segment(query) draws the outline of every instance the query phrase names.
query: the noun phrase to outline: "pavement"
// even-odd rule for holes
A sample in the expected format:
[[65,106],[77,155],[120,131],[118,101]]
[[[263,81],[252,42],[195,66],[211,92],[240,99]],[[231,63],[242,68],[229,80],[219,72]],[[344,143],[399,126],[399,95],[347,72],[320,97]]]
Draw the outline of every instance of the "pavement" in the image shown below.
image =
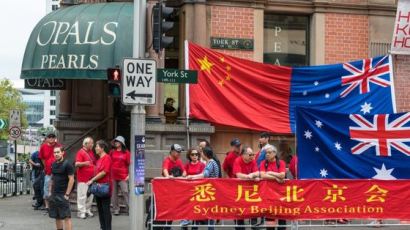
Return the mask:
[[[36,211],[31,207],[32,201],[32,195],[22,195],[17,197],[0,198],[0,230],[55,230],[55,220],[48,217],[48,215],[43,215],[44,211]],[[76,213],[72,212],[73,230],[99,230],[98,214],[95,212],[95,216],[84,220],[76,217]],[[322,225],[322,222],[314,221],[316,222],[309,222],[305,221],[300,223],[305,225],[304,227],[299,227],[299,229],[308,230],[322,229],[327,230],[348,230],[365,229],[369,230],[375,228],[368,226],[348,226],[344,225],[332,226],[312,226],[308,227],[307,225],[310,224]],[[130,230],[129,221],[129,217],[124,215],[119,216],[113,216],[112,227],[113,230]],[[376,229],[391,230],[410,230],[410,225],[405,226],[387,226]],[[386,222],[392,224],[397,224],[400,222],[392,220]],[[352,224],[361,224],[357,221],[353,221]],[[215,228],[218,229],[234,229],[232,228]],[[173,227],[174,230],[181,228],[179,227]],[[233,224],[228,221],[227,224]],[[203,230],[207,228],[199,228]],[[176,224],[179,222],[173,222]]]

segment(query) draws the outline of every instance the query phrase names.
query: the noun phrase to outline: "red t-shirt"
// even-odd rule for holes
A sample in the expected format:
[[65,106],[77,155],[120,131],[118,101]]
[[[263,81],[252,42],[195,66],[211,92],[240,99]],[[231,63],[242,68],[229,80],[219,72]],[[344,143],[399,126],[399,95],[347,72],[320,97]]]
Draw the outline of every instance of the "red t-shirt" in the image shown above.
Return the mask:
[[162,170],[167,169],[170,176],[171,175],[172,175],[171,171],[175,168],[179,168],[180,171],[181,169],[181,175],[185,172],[185,168],[181,159],[176,159],[178,160],[174,161],[168,157],[163,161]]
[[100,158],[98,159],[96,165],[96,175],[101,172],[103,171],[106,173],[105,176],[97,181],[99,183],[110,183],[111,181],[111,168],[112,164],[111,157],[107,154]]
[[240,156],[240,154],[234,151],[232,151],[228,153],[223,163],[222,167],[223,169],[227,174],[229,178],[233,178],[237,177],[233,174],[233,168],[235,160]]
[[201,162],[196,162],[198,163],[194,164],[190,162],[188,162],[185,166],[185,170],[187,173],[187,175],[195,175],[203,173],[205,166],[205,164]]
[[75,162],[84,162],[88,161],[92,164],[88,166],[79,167],[77,170],[77,181],[80,182],[88,182],[94,175],[95,177],[95,166],[96,160],[93,151],[91,150],[88,151],[83,148],[81,148],[77,153],[76,157]]
[[55,159],[54,158],[54,148],[62,145],[58,143],[56,141],[54,145],[50,145],[47,143],[42,144],[39,151],[39,157],[40,159],[45,161],[44,170],[45,174],[47,175],[51,175],[51,166]]
[[110,152],[110,156],[112,160],[112,179],[115,180],[125,180],[129,173],[130,157],[130,153],[127,149],[125,152],[115,150],[111,150]]
[[239,157],[235,159],[233,167],[233,174],[236,176],[237,173],[242,173],[247,175],[254,172],[258,171],[258,169],[257,164],[255,160],[253,160],[247,163],[245,163],[242,157]]
[[297,178],[297,168],[298,160],[296,155],[293,155],[291,160],[289,164],[289,169],[292,175],[296,180]]
[[263,160],[261,163],[260,167],[260,171],[266,172],[270,171],[280,173],[284,172],[285,174],[286,172],[286,164],[283,160],[279,160],[279,169],[277,166],[276,161],[270,162],[269,161],[266,168],[265,164],[266,160]]

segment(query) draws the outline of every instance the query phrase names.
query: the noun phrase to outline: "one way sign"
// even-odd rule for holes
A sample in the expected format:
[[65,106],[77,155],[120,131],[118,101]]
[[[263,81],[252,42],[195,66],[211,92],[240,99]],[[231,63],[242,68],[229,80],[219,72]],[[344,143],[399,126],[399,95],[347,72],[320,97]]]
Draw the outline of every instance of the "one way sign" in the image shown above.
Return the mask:
[[146,105],[151,105],[155,104],[156,99],[155,94],[156,96],[156,61],[149,59],[137,59],[127,58],[123,60],[122,93],[122,101],[124,105],[135,105],[139,104]]

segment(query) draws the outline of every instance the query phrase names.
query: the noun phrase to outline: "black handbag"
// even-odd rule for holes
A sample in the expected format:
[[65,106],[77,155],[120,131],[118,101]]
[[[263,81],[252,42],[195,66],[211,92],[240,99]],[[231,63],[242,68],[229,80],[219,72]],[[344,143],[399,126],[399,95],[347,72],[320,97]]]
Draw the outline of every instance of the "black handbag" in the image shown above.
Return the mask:
[[90,189],[90,193],[97,197],[101,198],[105,198],[110,196],[110,187],[109,183],[97,183],[95,182],[91,184]]

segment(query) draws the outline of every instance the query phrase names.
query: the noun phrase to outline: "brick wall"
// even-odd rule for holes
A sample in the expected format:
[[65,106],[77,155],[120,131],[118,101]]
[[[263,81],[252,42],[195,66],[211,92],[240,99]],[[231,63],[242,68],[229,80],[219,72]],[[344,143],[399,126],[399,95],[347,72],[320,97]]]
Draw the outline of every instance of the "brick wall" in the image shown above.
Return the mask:
[[[211,6],[211,37],[238,38],[249,38],[253,39],[254,33],[253,28],[254,30],[254,10],[251,8],[246,8],[227,6]],[[217,51],[237,57],[249,59],[253,59],[253,51],[247,51],[218,49]]]
[[394,81],[395,87],[396,103],[397,111],[400,112],[410,111],[410,80],[409,74],[410,72],[410,56],[402,55],[393,56],[393,61],[395,66],[395,70]]
[[368,57],[369,35],[369,21],[368,16],[364,15],[339,14],[335,13],[327,13],[325,19],[325,63],[330,64],[344,62]]

